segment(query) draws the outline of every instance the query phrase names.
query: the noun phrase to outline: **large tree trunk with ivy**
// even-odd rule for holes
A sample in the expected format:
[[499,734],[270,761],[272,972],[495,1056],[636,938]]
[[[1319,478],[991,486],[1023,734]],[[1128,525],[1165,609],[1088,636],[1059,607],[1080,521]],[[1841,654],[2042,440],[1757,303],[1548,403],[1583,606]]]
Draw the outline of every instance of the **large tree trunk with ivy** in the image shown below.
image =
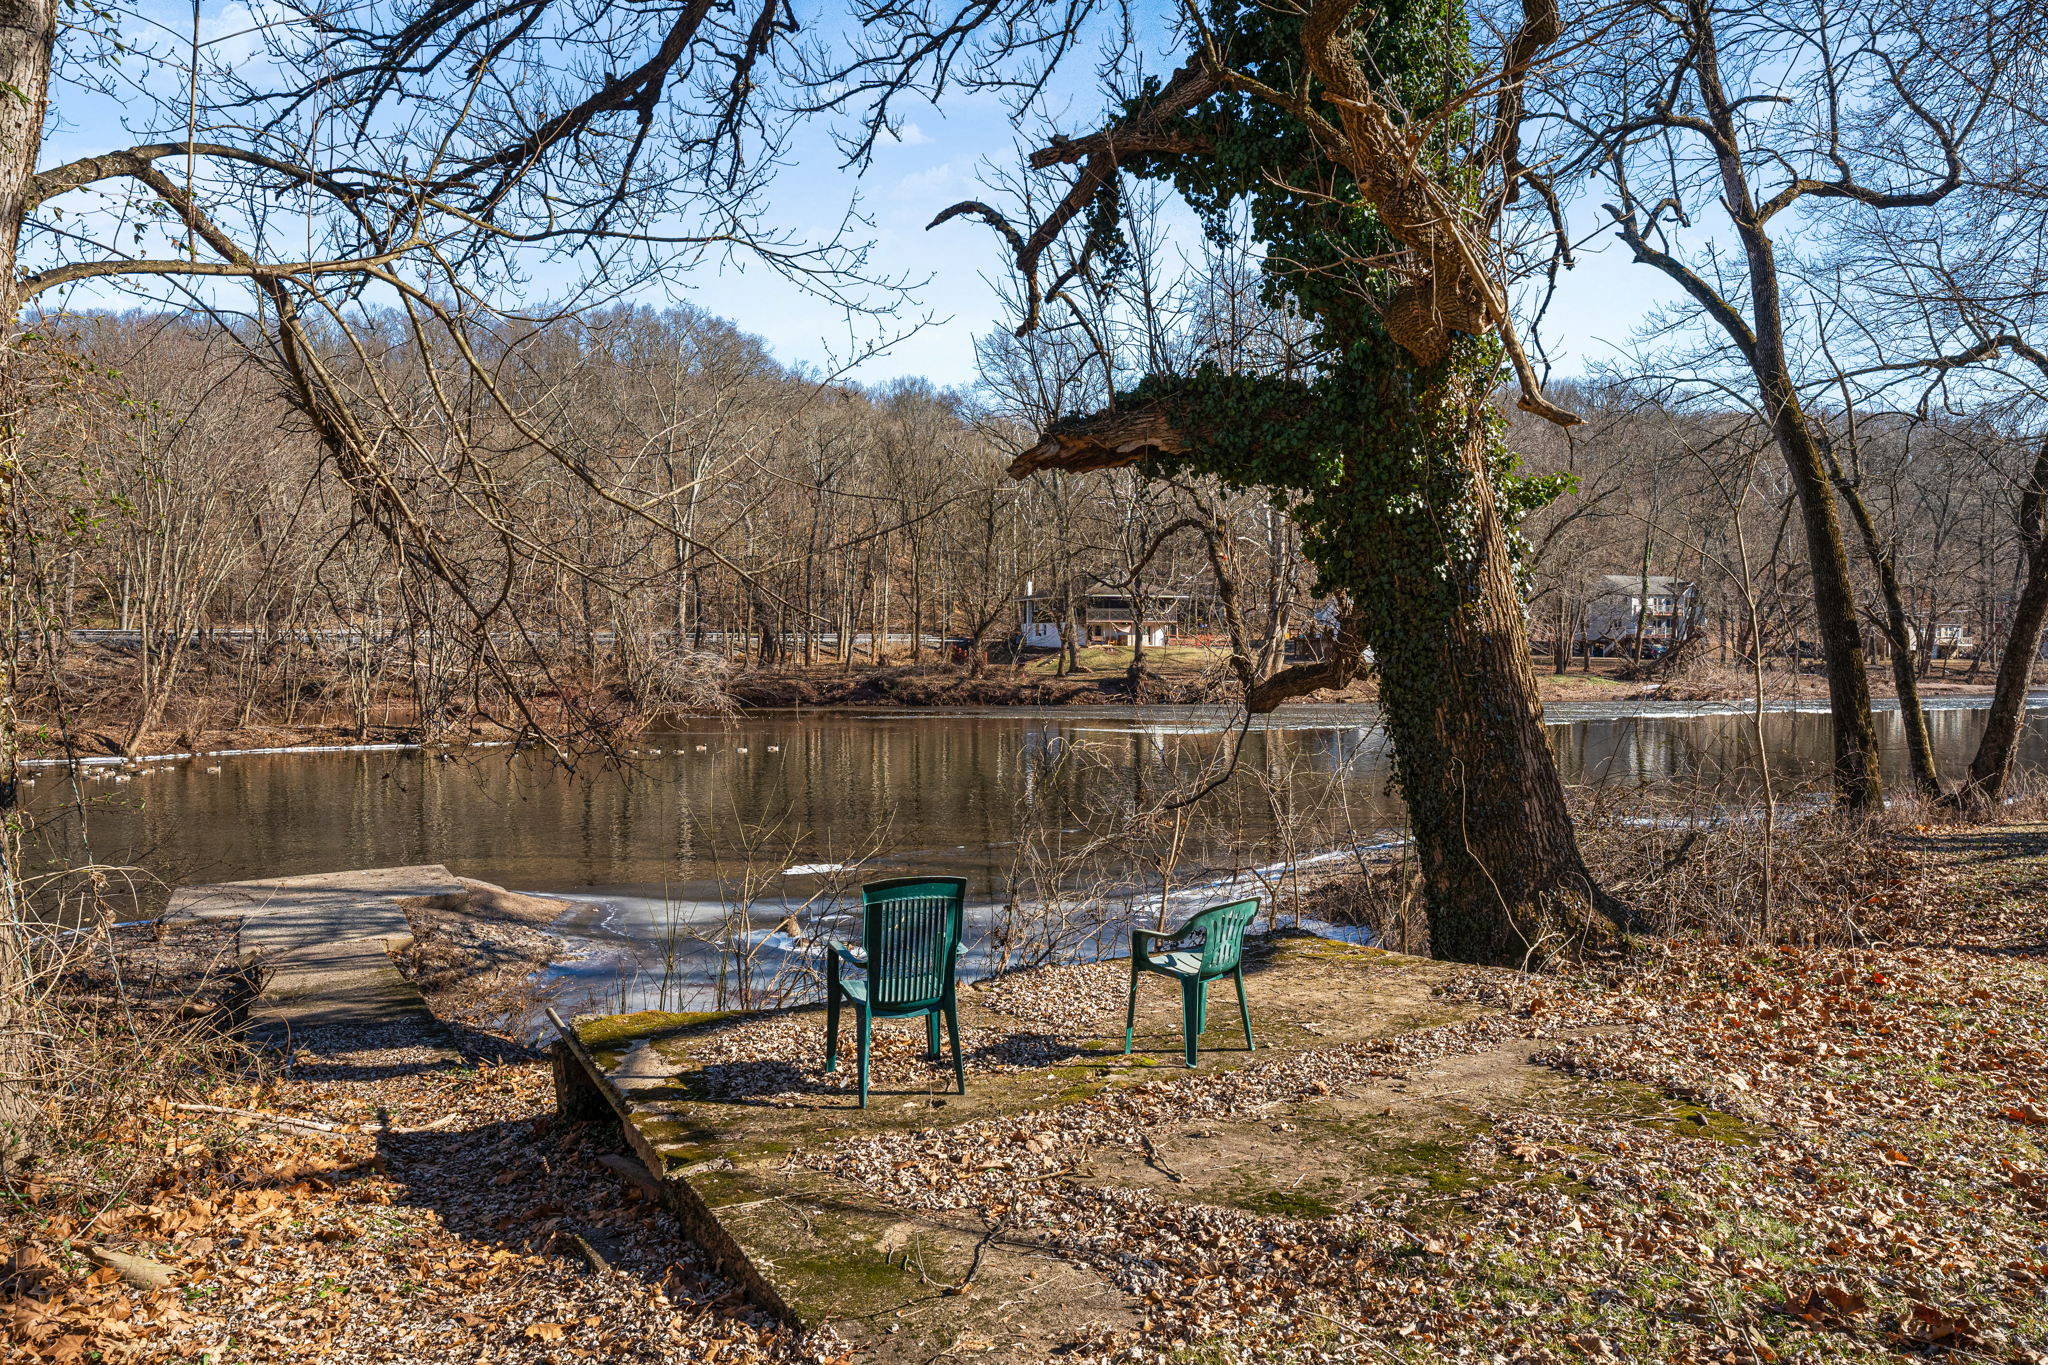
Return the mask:
[[[1341,587],[1351,599],[1329,659],[1291,667],[1247,687],[1246,704],[1255,713],[1354,678],[1369,646],[1421,869],[1435,956],[1510,967],[1615,941],[1628,912],[1600,891],[1583,862],[1553,754],[1547,744],[1510,544],[1511,513],[1503,494],[1506,461],[1489,395],[1494,368],[1468,361],[1440,366],[1419,390],[1397,366],[1340,377],[1384,390],[1366,410],[1407,413],[1398,437],[1400,497],[1376,496],[1371,440],[1336,464],[1346,469],[1326,491],[1328,504],[1360,512],[1341,532],[1351,543],[1331,544],[1309,510],[1298,511],[1328,587]],[[1172,464],[1204,451],[1203,468],[1230,469],[1239,449],[1254,448],[1262,461],[1283,461],[1299,435],[1326,455],[1330,429],[1309,418],[1321,405],[1313,389],[1234,378],[1230,430],[1216,429],[1190,381],[1181,394],[1060,423],[1010,466],[1017,478],[1045,469],[1086,470],[1136,463]]]
[[1460,393],[1439,391],[1435,416],[1445,464],[1461,471],[1466,487],[1456,506],[1431,508],[1432,517],[1467,521],[1469,529],[1444,564],[1457,599],[1448,612],[1404,616],[1401,604],[1431,601],[1435,583],[1401,581],[1428,571],[1414,558],[1388,575],[1392,593],[1369,632],[1380,683],[1380,695],[1427,894],[1432,953],[1451,960],[1518,966],[1566,950],[1600,945],[1614,937],[1619,908],[1607,901],[1587,872],[1545,729],[1506,523],[1492,471],[1494,443],[1483,394]]
[[1153,476],[1202,474],[1285,501],[1324,591],[1350,602],[1331,660],[1245,683],[1252,710],[1350,678],[1370,643],[1428,890],[1434,948],[1442,956],[1515,965],[1569,944],[1612,939],[1626,913],[1598,893],[1583,865],[1542,725],[1509,544],[1515,515],[1561,488],[1514,475],[1490,399],[1507,366],[1520,378],[1520,407],[1566,426],[1579,419],[1548,401],[1514,330],[1494,236],[1502,211],[1523,192],[1521,81],[1562,34],[1556,0],[1527,0],[1484,71],[1464,6],[1319,0],[1290,8],[1217,0],[1184,64],[1169,78],[1117,96],[1115,117],[1086,137],[1057,137],[1030,155],[1033,170],[1076,169],[1042,220],[1025,231],[979,200],[952,205],[933,221],[978,217],[1002,236],[1024,285],[1020,336],[1035,330],[1048,303],[1077,308],[1070,286],[1125,259],[1119,189],[1124,176],[1171,182],[1213,233],[1235,232],[1224,211],[1241,204],[1265,248],[1263,300],[1305,318],[1314,333],[1312,377],[1219,363],[1146,377],[1096,416],[1055,422],[1011,470],[1094,469],[1142,462]]

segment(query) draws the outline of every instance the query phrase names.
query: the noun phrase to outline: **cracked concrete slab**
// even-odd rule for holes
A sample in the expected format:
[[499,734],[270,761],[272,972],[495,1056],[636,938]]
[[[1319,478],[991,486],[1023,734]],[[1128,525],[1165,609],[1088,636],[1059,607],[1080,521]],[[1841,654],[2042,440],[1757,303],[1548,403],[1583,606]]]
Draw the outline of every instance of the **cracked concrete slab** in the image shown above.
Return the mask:
[[278,1041],[298,1037],[313,1029],[387,1027],[398,1023],[434,1027],[433,1015],[416,985],[401,975],[389,954],[413,942],[403,902],[414,898],[463,895],[468,888],[440,864],[351,870],[179,888],[172,896],[166,919],[237,920],[239,957],[263,973],[263,984],[249,1014],[252,1031]]

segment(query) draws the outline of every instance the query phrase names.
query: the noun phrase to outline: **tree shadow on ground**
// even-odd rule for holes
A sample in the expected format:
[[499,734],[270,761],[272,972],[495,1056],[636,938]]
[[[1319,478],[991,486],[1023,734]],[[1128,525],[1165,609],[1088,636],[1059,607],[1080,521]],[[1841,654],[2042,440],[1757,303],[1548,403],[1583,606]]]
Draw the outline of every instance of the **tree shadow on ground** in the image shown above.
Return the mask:
[[536,1061],[541,1054],[532,1047],[454,1022],[429,1020],[388,1026],[373,1031],[331,1026],[301,1030],[269,1041],[287,1055],[286,1070],[296,1079],[326,1083],[365,1082],[474,1068],[480,1064],[499,1065]]
[[1909,848],[1940,856],[1956,863],[1981,865],[2035,857],[2048,853],[2048,832],[2041,829],[2009,829],[1992,827],[1965,831],[1949,830],[1938,833],[1916,833],[1906,836],[1904,842]]
[[615,1123],[569,1122],[548,1114],[538,1118],[496,1122],[453,1131],[391,1131],[378,1137],[376,1164],[398,1192],[395,1204],[431,1210],[450,1234],[486,1250],[555,1257],[625,1273],[652,1285],[682,1274],[694,1278],[709,1274],[699,1252],[643,1190],[599,1162],[604,1155],[629,1156]]

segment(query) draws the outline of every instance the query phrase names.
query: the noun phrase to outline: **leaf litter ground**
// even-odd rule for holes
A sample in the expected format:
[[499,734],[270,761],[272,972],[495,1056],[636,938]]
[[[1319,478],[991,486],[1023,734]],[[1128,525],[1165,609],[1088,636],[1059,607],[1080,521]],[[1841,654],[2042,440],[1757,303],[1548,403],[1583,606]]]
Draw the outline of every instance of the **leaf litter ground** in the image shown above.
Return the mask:
[[[1750,948],[1674,941],[1622,966],[1529,978],[1452,972],[1438,989],[1488,1012],[1453,1024],[1119,1088],[1088,1101],[956,1126],[852,1137],[799,1155],[819,1172],[857,1179],[909,1208],[961,1211],[1047,1248],[1141,1304],[1139,1322],[1068,1342],[1061,1358],[1137,1361],[2048,1360],[2048,1010],[2043,1003],[2048,834],[2038,828],[1931,831],[1908,843],[1906,875],[1884,894],[1888,942],[1855,949]],[[12,1194],[0,1326],[8,1360],[820,1361],[849,1353],[830,1331],[800,1338],[752,1312],[598,1155],[620,1149],[604,1130],[556,1121],[548,1072],[524,1056],[448,1068],[403,1039],[373,1037],[301,1054],[277,1081],[214,1092],[216,1107],[298,1117],[336,1130],[283,1128],[264,1118],[163,1109],[116,1124],[132,1185],[88,1200],[52,1175]],[[1286,1106],[1401,1096],[1504,1048],[1537,1060],[1560,1078],[1510,1104],[1479,1108],[1456,1148],[1320,1209],[1266,1212],[1184,1196],[1158,1167],[1188,1169],[1209,1125]],[[89,1246],[148,1257],[177,1277],[169,1289],[139,1290],[87,1256]],[[1106,983],[1070,970],[1046,996],[1099,1016]],[[957,1339],[946,1356],[1003,1355],[1000,1339]],[[1113,1178],[1155,1155],[1144,1180]],[[1031,987],[1011,985],[1012,1007],[1027,1010]]]

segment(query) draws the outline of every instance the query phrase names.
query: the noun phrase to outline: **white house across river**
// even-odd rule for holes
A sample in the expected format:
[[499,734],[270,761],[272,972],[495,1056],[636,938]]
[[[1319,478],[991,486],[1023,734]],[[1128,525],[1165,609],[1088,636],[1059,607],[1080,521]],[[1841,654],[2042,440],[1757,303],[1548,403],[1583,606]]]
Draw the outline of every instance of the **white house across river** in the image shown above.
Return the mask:
[[[1136,638],[1149,648],[1169,644],[1186,598],[1183,594],[1143,594],[1141,601],[1125,592],[1090,590],[1080,604],[1084,636],[1081,643],[1131,646]],[[1021,643],[1028,648],[1060,648],[1066,624],[1063,601],[1052,593],[1040,594],[1028,582],[1022,600]]]

